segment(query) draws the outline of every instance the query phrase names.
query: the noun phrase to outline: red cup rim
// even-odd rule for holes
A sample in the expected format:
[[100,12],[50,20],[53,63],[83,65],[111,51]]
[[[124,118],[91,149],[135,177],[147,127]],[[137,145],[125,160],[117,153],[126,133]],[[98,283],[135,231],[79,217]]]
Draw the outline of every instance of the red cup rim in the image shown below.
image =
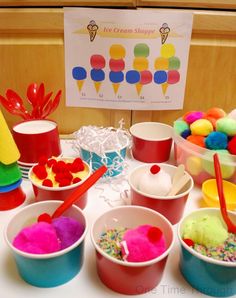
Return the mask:
[[[136,192],[143,196],[154,199],[159,200],[170,200],[177,199],[181,198],[190,193],[194,185],[193,179],[189,173],[185,171],[184,173],[189,177],[191,183],[188,189],[185,191],[176,195],[172,196],[157,196],[145,193],[137,189],[131,181],[131,177],[137,170],[141,168],[150,167],[155,164],[155,165],[158,163],[152,163],[154,164],[142,165],[141,165],[133,169],[130,173],[128,177],[128,182],[131,188]],[[172,165],[162,163],[158,164],[160,167],[161,168],[168,167],[173,168],[177,168],[177,167]]]
[[[172,139],[173,135],[173,129],[170,125],[158,122],[142,122],[134,124],[130,128],[130,132],[132,136],[145,141],[152,141],[154,142],[163,141],[167,140]],[[149,137],[139,136],[137,132],[135,130],[140,126],[155,126],[161,128],[161,127],[166,129],[170,130],[170,135],[165,137],[157,137],[159,138]]]
[[145,210],[150,213],[152,213],[159,216],[162,220],[166,222],[170,228],[172,232],[172,240],[167,250],[162,254],[156,258],[153,259],[148,261],[142,262],[125,262],[114,258],[104,252],[97,244],[93,236],[93,230],[97,220],[105,214],[100,215],[100,216],[94,221],[90,230],[90,236],[93,244],[96,250],[107,259],[116,264],[128,267],[139,267],[150,266],[160,261],[166,257],[167,257],[174,245],[175,239],[175,235],[173,229],[173,227],[169,220],[161,214],[149,208],[144,207],[140,206],[119,206],[105,212],[106,213],[113,212],[111,211],[115,209],[132,208],[136,208]]
[[[206,213],[206,214],[210,212],[212,213],[216,213],[218,210],[219,215],[221,215],[220,209],[218,208],[200,208],[202,209],[193,210],[195,211],[191,212],[182,218],[178,224],[177,233],[178,239],[182,246],[191,254],[201,260],[211,264],[223,266],[228,267],[236,267],[236,262],[228,262],[214,259],[203,255],[197,252],[186,244],[183,240],[181,236],[181,229],[184,222],[187,218],[191,218],[191,215],[197,213]],[[231,211],[226,211],[230,214],[236,218],[236,217],[235,213]]]
[[[84,181],[88,179],[88,178],[91,174],[91,169],[87,162],[83,161],[83,162],[86,166],[88,169],[88,175],[82,180],[78,182],[67,186],[57,187],[52,187],[44,186],[33,181],[31,177],[31,172],[32,174],[33,167],[30,169],[27,175],[28,179],[30,180],[32,184],[38,188],[45,190],[52,191],[59,191],[72,189],[78,186],[84,182]],[[71,159],[69,158],[64,157],[60,160],[67,159]]]
[[[57,128],[57,123],[54,121],[47,119],[29,119],[31,120],[27,120],[19,122],[12,127],[14,128],[12,128],[14,132],[15,133],[23,135],[29,135],[42,134],[47,133]],[[36,131],[29,132],[19,131],[18,128],[22,126],[29,126],[27,125],[31,122],[47,122],[54,125],[54,126],[47,130],[43,130],[38,132]]]

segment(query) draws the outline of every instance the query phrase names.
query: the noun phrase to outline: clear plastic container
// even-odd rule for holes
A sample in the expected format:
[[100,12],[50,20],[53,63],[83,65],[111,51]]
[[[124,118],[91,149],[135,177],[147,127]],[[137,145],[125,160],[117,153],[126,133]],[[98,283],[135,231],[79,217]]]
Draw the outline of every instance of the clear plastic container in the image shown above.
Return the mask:
[[[216,151],[203,148],[192,143],[188,141],[179,135],[175,132],[173,133],[174,147],[174,155],[177,165],[184,164],[186,171],[192,176],[195,183],[200,185],[208,179],[211,179],[215,177],[214,164],[213,160],[213,156]],[[219,158],[221,166],[222,174],[223,179],[227,180],[231,182],[236,183],[236,155],[232,155],[224,152],[225,151],[218,150]]]

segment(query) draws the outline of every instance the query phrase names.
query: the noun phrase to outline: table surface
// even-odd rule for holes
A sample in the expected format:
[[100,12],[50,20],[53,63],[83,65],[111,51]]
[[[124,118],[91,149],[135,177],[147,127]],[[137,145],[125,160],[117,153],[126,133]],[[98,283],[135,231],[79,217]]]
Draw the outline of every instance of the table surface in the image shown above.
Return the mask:
[[[3,238],[3,231],[7,223],[10,219],[19,209],[28,204],[34,202],[34,197],[32,187],[30,181],[24,180],[22,186],[26,194],[26,200],[24,204],[12,210],[0,212],[0,231],[1,235],[0,246],[0,287],[1,297],[8,298],[21,298],[29,297],[36,298],[40,297],[47,298],[65,298],[67,294],[67,298],[98,298],[127,296],[114,292],[106,287],[100,280],[96,273],[95,256],[95,252],[90,237],[90,230],[86,236],[85,245],[85,257],[83,266],[79,274],[66,284],[53,288],[38,288],[25,283],[19,276],[12,256]],[[88,203],[84,211],[88,219],[90,228],[96,218],[106,210],[121,205],[128,204],[128,197],[119,195],[121,193],[125,194],[129,188],[126,177],[131,169],[143,163],[127,157],[127,166],[124,175],[112,180],[114,183],[104,182],[99,182],[89,190],[88,197]],[[177,238],[175,236],[175,244],[169,256],[163,277],[161,283],[151,291],[141,295],[133,296],[134,297],[154,297],[157,295],[160,297],[184,297],[188,298],[195,297],[202,297],[206,296],[191,287],[182,276],[179,270],[179,254],[180,250]],[[201,191],[199,187],[194,187],[189,196],[185,209],[185,215],[192,210],[203,206]],[[62,148],[64,156],[74,156],[78,155],[72,147],[72,140],[62,141]],[[177,231],[177,225],[175,225],[173,230]],[[172,163],[170,159],[169,163]]]

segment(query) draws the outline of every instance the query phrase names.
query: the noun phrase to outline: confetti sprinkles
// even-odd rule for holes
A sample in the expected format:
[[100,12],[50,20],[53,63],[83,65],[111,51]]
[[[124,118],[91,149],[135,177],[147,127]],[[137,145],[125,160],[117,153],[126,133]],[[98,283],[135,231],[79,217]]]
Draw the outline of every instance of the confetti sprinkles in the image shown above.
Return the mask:
[[202,245],[196,244],[195,242],[193,249],[199,253],[205,256],[216,259],[217,260],[228,262],[236,262],[236,234],[234,234],[230,233],[229,236],[223,244],[216,247],[212,247],[208,248]]
[[106,232],[102,233],[97,243],[102,250],[109,255],[119,260],[123,260],[122,258],[120,242],[121,242],[124,234],[127,230],[127,228],[119,227],[120,228],[110,229],[106,230]]

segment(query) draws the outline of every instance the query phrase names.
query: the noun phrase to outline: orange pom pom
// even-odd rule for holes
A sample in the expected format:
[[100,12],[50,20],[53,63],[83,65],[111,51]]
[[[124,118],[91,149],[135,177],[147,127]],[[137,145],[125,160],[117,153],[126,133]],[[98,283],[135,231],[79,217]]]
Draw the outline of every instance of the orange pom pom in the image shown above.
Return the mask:
[[212,117],[216,119],[222,118],[226,116],[226,112],[222,109],[220,108],[214,107],[210,109],[209,109],[206,114],[208,114],[206,115]]
[[216,123],[217,119],[212,116],[206,114],[204,117],[204,119],[205,119],[211,122],[212,125],[215,131],[216,126]]
[[203,136],[195,135],[191,135],[187,137],[187,140],[192,143],[199,146],[204,148],[206,147],[205,144],[205,137]]

